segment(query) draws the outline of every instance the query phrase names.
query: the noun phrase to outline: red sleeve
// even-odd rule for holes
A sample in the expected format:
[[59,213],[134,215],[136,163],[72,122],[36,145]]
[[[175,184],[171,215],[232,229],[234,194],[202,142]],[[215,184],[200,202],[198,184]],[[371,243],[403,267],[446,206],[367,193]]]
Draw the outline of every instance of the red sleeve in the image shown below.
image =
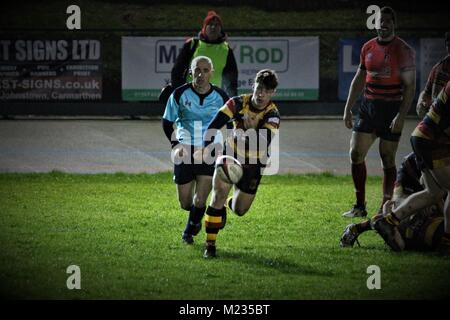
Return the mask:
[[433,113],[438,115],[440,116],[444,113],[446,108],[449,108],[450,100],[449,101],[450,93],[450,80],[446,85],[444,89],[443,88],[437,97],[437,98],[433,103],[430,110],[427,115],[427,116],[431,117],[434,122],[439,123],[440,121],[440,117],[435,118],[433,117]]
[[359,68],[363,70],[366,70],[365,62],[366,50],[366,45],[364,45],[361,50],[360,57],[360,63]]
[[445,105],[449,102],[450,92],[450,80],[446,85],[444,89],[443,88],[439,94],[438,94],[437,98],[433,104],[434,107],[435,105],[438,107],[441,105]]
[[433,84],[435,80],[436,74],[437,65],[435,65],[430,72],[426,85],[424,90],[426,95],[431,96],[432,96],[432,90]]
[[448,81],[446,85],[444,91],[445,89],[446,96],[445,98],[445,102],[447,102],[447,100],[450,95],[450,81]]
[[230,98],[220,110],[222,112],[226,114],[229,118],[233,119],[236,113],[236,107],[237,103],[235,100],[236,97],[232,98]]

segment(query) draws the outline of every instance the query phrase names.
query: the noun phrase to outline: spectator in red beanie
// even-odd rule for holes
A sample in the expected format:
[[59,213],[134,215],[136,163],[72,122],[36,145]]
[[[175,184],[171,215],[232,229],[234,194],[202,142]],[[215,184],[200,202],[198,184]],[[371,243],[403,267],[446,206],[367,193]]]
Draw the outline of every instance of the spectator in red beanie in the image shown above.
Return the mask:
[[223,89],[230,97],[237,96],[237,87],[238,73],[236,61],[232,50],[226,40],[226,35],[223,30],[223,22],[220,16],[214,11],[209,11],[204,20],[202,28],[197,37],[189,38],[185,43],[181,51],[176,60],[171,73],[171,82],[173,89],[178,87],[191,80],[189,72],[189,67],[192,60],[198,56],[207,56],[212,60],[214,67],[214,73],[210,80],[211,84]]

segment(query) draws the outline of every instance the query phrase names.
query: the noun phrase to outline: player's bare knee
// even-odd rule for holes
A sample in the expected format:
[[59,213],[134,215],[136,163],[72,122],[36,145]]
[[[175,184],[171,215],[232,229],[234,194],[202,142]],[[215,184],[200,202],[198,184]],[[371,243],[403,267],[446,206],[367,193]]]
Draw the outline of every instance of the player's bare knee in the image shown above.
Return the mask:
[[364,160],[364,154],[363,154],[356,149],[355,148],[351,148],[349,153],[351,161],[354,164],[358,164],[363,162]]
[[195,194],[193,199],[193,203],[195,207],[200,208],[204,207],[206,204],[206,202],[207,198],[205,196],[197,194]]

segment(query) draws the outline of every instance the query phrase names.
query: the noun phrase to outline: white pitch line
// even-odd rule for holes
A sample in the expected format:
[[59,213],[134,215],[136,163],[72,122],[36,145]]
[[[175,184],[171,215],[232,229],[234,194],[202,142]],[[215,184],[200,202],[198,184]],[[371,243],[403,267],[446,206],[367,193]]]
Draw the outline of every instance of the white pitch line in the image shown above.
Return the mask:
[[[281,161],[284,157],[288,157],[296,160],[293,161],[295,162],[299,162],[305,166],[311,168],[320,172],[325,171],[311,163],[301,159],[297,157],[295,157],[291,155],[287,152],[281,152],[280,155]],[[281,162],[280,164],[280,168],[282,166]]]
[[151,156],[150,156],[141,150],[135,147],[132,147],[122,142],[117,139],[106,134],[94,128],[92,128],[92,129],[100,134],[105,137],[121,145],[130,150],[132,150],[144,156],[144,158],[149,158],[153,161],[155,161],[163,168],[171,169],[171,166],[155,157]]

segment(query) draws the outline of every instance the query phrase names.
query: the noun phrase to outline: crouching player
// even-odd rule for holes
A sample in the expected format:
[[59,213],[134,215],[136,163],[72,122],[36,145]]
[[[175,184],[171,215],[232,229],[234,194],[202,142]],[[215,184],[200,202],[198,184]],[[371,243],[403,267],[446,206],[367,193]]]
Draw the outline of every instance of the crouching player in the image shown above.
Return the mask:
[[[444,226],[442,213],[443,203],[443,199],[440,199],[437,203],[417,212],[408,219],[403,220],[399,226],[399,232],[405,242],[405,249],[410,250],[434,250],[443,233],[443,226]],[[386,212],[390,206],[398,207],[408,196],[416,192],[422,191],[423,187],[420,183],[421,172],[417,165],[415,153],[409,153],[404,159],[398,172],[393,195],[393,199],[384,208]],[[373,230],[372,226],[375,221],[383,216],[383,214],[378,214],[371,219],[358,223],[352,223],[346,227],[340,241],[341,247],[352,247],[356,241],[359,244],[357,239],[363,233],[367,231]]]
[[399,232],[398,227],[401,221],[407,218],[413,213],[426,207],[435,202],[447,194],[444,206],[444,233],[441,239],[438,250],[444,254],[450,254],[450,136],[450,81],[446,85],[433,103],[430,110],[412,133],[411,143],[418,160],[425,186],[424,190],[411,195],[398,207],[381,219],[375,221],[374,228],[391,248],[396,251],[401,251],[404,247],[404,243],[401,237],[397,237]]
[[[416,163],[416,157],[414,153],[411,153],[405,157],[397,174],[397,178],[395,184],[392,201],[393,201],[396,207],[407,197],[412,193],[423,190],[419,180],[420,180],[421,173]],[[351,223],[346,227],[342,236],[341,235],[340,243],[341,247],[352,247],[356,241],[359,246],[358,236],[367,231],[373,230],[371,222],[382,216],[381,212],[372,218],[359,223]]]
[[[206,246],[204,258],[216,257],[216,240],[219,230],[224,227],[226,216],[226,206],[240,217],[248,211],[254,200],[262,177],[262,171],[265,165],[264,159],[267,159],[270,143],[277,132],[280,124],[280,118],[278,109],[271,99],[275,94],[278,83],[277,75],[274,70],[264,69],[257,73],[253,87],[253,93],[233,97],[222,107],[209,125],[205,138],[205,147],[203,156],[207,155],[209,141],[213,140],[216,133],[228,122],[232,119],[234,127],[232,134],[228,136],[224,145],[223,153],[234,157],[241,162],[243,170],[243,176],[235,186],[233,196],[227,200],[232,185],[221,180],[215,171],[213,178],[213,190],[210,204],[207,208],[205,217],[206,237]],[[249,140],[252,135],[257,141],[257,150],[248,146],[253,145]],[[265,146],[264,151],[258,146]]]

